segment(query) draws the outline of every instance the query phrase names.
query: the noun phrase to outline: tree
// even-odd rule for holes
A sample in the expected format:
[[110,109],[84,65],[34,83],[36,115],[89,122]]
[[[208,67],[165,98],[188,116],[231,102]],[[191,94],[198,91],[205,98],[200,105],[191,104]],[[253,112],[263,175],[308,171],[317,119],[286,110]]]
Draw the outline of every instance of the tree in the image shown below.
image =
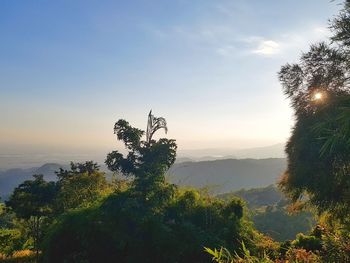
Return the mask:
[[12,213],[6,209],[5,205],[4,203],[0,203],[0,256],[1,258],[1,254],[8,255],[12,253],[16,250],[20,249],[22,244],[23,244],[22,239],[21,232],[20,230],[15,228],[14,224],[14,220],[15,218],[14,213]]
[[37,260],[39,255],[39,244],[43,236],[43,229],[45,225],[45,220],[53,214],[54,208],[54,202],[57,190],[56,186],[54,182],[48,182],[44,180],[43,175],[33,175],[34,180],[27,180],[15,188],[9,199],[6,203],[7,207],[11,208],[18,218],[26,220],[30,229],[30,232],[34,242],[34,249],[36,250]]
[[331,44],[324,42],[312,45],[309,51],[303,54],[299,64],[288,64],[282,67],[279,73],[279,77],[286,95],[290,98],[295,111],[296,121],[291,137],[287,143],[286,150],[288,157],[288,167],[279,185],[294,201],[305,200],[305,195],[311,203],[318,208],[319,212],[330,211],[339,217],[345,218],[350,212],[350,142],[349,138],[350,132],[350,88],[349,84],[350,68],[350,54],[349,50],[350,36],[350,9],[347,1],[344,9],[337,18],[332,21],[331,27],[333,35]]
[[151,111],[148,118],[147,132],[146,141],[141,140],[145,132],[133,127],[126,121],[121,119],[114,124],[114,132],[117,136],[117,139],[123,141],[127,150],[129,151],[126,157],[117,151],[114,151],[108,154],[105,163],[111,171],[121,173],[126,176],[130,176],[134,177],[134,186],[139,190],[145,194],[150,192],[151,188],[164,184],[165,180],[165,173],[175,161],[176,157],[176,152],[177,146],[175,140],[171,139],[163,138],[156,140],[152,138],[156,131],[163,129],[167,130],[166,122],[164,118],[160,117],[158,118],[153,116]]
[[97,163],[90,161],[83,163],[71,163],[71,169],[67,170],[61,169],[56,173],[58,178],[57,184],[58,188],[57,204],[59,211],[65,211],[82,206],[87,206],[97,200],[101,196],[110,193],[111,188],[105,177],[105,173],[101,172]]

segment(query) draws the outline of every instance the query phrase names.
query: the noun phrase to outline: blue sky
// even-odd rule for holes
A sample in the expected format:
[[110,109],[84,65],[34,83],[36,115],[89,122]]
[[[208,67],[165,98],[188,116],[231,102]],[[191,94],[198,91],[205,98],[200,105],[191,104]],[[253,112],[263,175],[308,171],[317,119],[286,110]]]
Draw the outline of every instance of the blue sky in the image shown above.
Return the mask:
[[296,61],[302,50],[306,51],[309,44],[326,38],[328,21],[340,8],[339,1],[319,0],[265,0],[200,0],[155,1],[151,0],[127,1],[91,1],[87,0],[37,1],[1,0],[0,5],[0,144],[4,152],[48,149],[53,150],[110,150],[116,146],[112,130],[114,122],[120,118],[124,118],[134,125],[144,129],[148,111],[152,108],[156,116],[162,116],[167,119],[169,128],[168,136],[177,139],[180,149],[193,148],[242,148],[267,145],[282,142],[288,138],[293,122],[292,112],[277,80],[277,72],[282,64]]

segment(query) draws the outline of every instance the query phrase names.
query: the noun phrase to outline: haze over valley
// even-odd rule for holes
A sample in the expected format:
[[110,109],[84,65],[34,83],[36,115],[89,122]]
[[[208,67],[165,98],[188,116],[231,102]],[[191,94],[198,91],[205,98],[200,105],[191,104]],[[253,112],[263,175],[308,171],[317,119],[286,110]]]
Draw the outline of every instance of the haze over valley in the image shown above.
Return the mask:
[[103,263],[107,262],[130,263],[309,263],[350,262],[350,0],[214,0],[181,0],[91,1],[87,0],[29,1],[4,0],[0,3],[0,263]]

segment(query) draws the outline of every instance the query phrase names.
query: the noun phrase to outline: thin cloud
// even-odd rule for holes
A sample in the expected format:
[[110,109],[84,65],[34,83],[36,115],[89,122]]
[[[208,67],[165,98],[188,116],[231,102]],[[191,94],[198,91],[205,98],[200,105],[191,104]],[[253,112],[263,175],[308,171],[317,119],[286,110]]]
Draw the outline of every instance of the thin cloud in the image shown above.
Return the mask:
[[330,36],[330,32],[327,27],[316,26],[312,26],[302,31],[298,31],[286,33],[282,34],[280,37],[273,39],[269,39],[261,37],[255,36],[251,36],[244,39],[241,41],[246,43],[249,47],[249,53],[262,56],[267,56],[284,55],[292,53],[297,53],[303,50],[307,50],[310,44],[320,41],[326,40]]
[[244,36],[232,27],[220,25],[202,25],[198,26],[187,27],[181,26],[173,26],[162,30],[154,29],[152,33],[158,38],[167,41],[172,44],[177,42],[182,44],[186,42],[188,47],[205,50],[224,57],[250,56],[273,57],[284,56],[292,54],[297,54],[302,50],[308,49],[309,45],[318,41],[326,40],[330,33],[327,27],[316,25],[306,27],[302,30],[285,32],[277,36],[255,36],[257,35]]
[[264,40],[259,44],[258,48],[252,51],[254,53],[264,55],[272,55],[276,54],[280,52],[280,44],[275,41],[271,40]]

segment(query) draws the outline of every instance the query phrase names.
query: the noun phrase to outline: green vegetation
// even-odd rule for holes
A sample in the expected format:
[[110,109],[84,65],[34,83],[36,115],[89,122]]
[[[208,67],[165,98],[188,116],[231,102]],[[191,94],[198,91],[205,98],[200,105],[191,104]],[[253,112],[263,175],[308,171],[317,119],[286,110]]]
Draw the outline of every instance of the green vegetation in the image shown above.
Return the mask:
[[301,211],[295,212],[289,211],[289,205],[290,203],[276,186],[272,185],[262,188],[257,188],[246,190],[243,189],[235,192],[217,196],[225,200],[226,200],[235,196],[239,197],[246,201],[250,211],[250,216],[257,230],[271,237],[275,240],[280,242],[294,239],[298,233],[306,233],[310,232],[315,223],[315,215],[309,211]]
[[244,243],[242,241],[242,250],[243,252],[241,256],[236,252],[233,256],[230,251],[225,248],[215,249],[213,250],[209,248],[205,248],[205,251],[212,256],[212,260],[215,262],[222,263],[222,262],[229,263],[241,262],[252,263],[273,263],[273,259],[272,261],[269,256],[265,253],[261,256],[260,257],[254,256],[251,253],[246,247]]
[[277,241],[284,241],[293,239],[299,232],[306,233],[310,232],[312,228],[315,223],[314,217],[312,213],[307,211],[302,211],[295,213],[289,213],[286,207],[282,207],[277,205],[278,206],[269,206],[261,210],[258,210],[253,214],[252,219],[256,228],[263,233],[271,237]]
[[[208,262],[209,258],[203,251],[203,245],[215,246],[220,245],[235,250],[243,239],[252,248],[257,249],[256,243],[263,238],[257,233],[244,215],[242,201],[237,197],[225,202],[194,190],[179,189],[174,185],[165,182],[165,173],[174,162],[176,154],[176,145],[174,140],[163,139],[153,140],[152,135],[161,127],[156,124],[150,125],[149,134],[144,142],[141,138],[145,132],[130,126],[125,120],[119,120],[114,127],[118,139],[123,141],[128,152],[126,157],[116,151],[107,155],[106,163],[111,170],[132,178],[128,187],[116,191],[95,205],[88,208],[79,209],[61,216],[57,223],[52,226],[45,242],[44,257],[44,262],[105,262],[109,261],[128,262],[190,262],[195,260],[201,262]],[[153,117],[155,123],[159,120]]]
[[39,244],[41,241],[43,234],[43,230],[47,224],[47,220],[53,212],[53,201],[55,197],[56,187],[53,182],[47,182],[44,180],[42,175],[34,175],[34,180],[26,181],[18,186],[14,191],[6,205],[11,208],[19,219],[25,220],[29,230],[33,243],[34,248],[38,258],[39,252]]
[[60,213],[79,207],[89,206],[89,205],[97,200],[101,197],[109,194],[112,190],[112,186],[107,181],[104,173],[99,170],[99,166],[91,161],[89,161],[84,164],[76,163],[78,164],[71,163],[71,169],[69,170],[60,169],[57,173],[58,180],[56,183],[58,190],[56,197],[56,209],[58,209]]
[[38,261],[43,239],[46,234],[48,229],[57,219],[60,214],[82,207],[86,207],[90,206],[104,196],[112,192],[112,185],[107,182],[103,173],[99,171],[98,165],[90,161],[83,164],[71,164],[71,170],[65,170],[61,169],[57,173],[58,180],[55,182],[48,182],[44,180],[42,175],[34,175],[32,180],[27,180],[16,187],[6,203],[6,208],[2,203],[0,209],[0,234],[1,238],[0,247],[0,254],[7,256],[13,254],[19,257],[33,257],[32,253],[20,252],[30,249],[35,251],[36,261]]
[[[124,143],[127,155],[114,151],[107,155],[106,165],[117,176],[110,183],[97,164],[91,161],[83,163],[72,163],[70,168],[57,171],[57,182],[45,181],[42,175],[34,175],[32,180],[27,180],[17,186],[5,204],[0,204],[0,262],[166,262],[279,262],[350,262],[350,229],[349,225],[350,205],[350,91],[349,87],[350,35],[350,4],[346,3],[344,9],[331,25],[333,31],[332,44],[323,43],[312,45],[310,51],[303,54],[299,64],[283,66],[279,75],[285,94],[291,99],[296,117],[296,123],[286,149],[288,157],[288,167],[279,184],[280,189],[292,200],[288,200],[273,186],[260,189],[243,190],[214,197],[203,191],[181,188],[166,181],[166,173],[175,162],[177,146],[175,140],[163,138],[157,140],[152,137],[161,129],[167,130],[166,119],[154,117],[150,111],[147,132],[133,127],[125,120],[119,120],[113,128],[117,138]],[[311,220],[312,216],[307,209],[317,211],[316,223]],[[298,215],[289,215],[292,210],[302,210]],[[241,197],[248,202],[247,208]]]
[[[202,251],[204,246],[224,246],[240,254],[241,241],[245,243],[250,250],[257,253],[266,247],[265,241],[269,239],[258,233],[247,216],[243,201],[235,196],[224,200],[210,196],[205,192],[192,189],[181,189],[165,180],[165,174],[176,159],[176,141],[163,138],[156,140],[152,139],[153,134],[161,128],[166,128],[165,120],[151,115],[146,140],[142,140],[144,132],[131,126],[124,120],[119,120],[115,125],[115,132],[119,140],[123,141],[128,152],[125,156],[115,150],[107,155],[106,162],[109,169],[118,175],[122,174],[125,179],[117,179],[111,183],[106,180],[105,174],[100,171],[98,165],[92,162],[80,163],[72,163],[69,170],[60,169],[57,173],[58,180],[54,182],[46,182],[41,175],[35,175],[33,180],[28,180],[16,187],[6,204],[7,208],[1,218],[7,227],[1,233],[8,240],[1,250],[2,255],[18,255],[27,248],[35,251],[36,261],[53,262],[106,262],[110,261],[127,262],[189,262],[193,261],[210,262],[210,257]],[[13,260],[10,256],[5,260]]]
[[207,161],[198,161],[192,162],[176,163],[171,167],[167,173],[167,180],[180,186],[200,188],[208,188],[212,194],[222,194],[239,190],[243,188],[255,188],[275,184],[277,180],[286,168],[287,162],[285,158],[270,158],[266,159],[227,159]]
[[[276,205],[281,202],[282,203],[286,202],[284,195],[277,189],[275,185],[268,185],[270,186],[259,188],[255,188],[247,190],[244,189],[231,193],[245,200],[250,208],[258,208],[268,206]],[[225,199],[231,195],[231,194],[224,194],[219,196],[220,197]]]
[[344,9],[331,25],[333,30],[332,45],[325,42],[312,45],[309,51],[303,54],[299,64],[284,65],[279,73],[279,77],[286,95],[291,99],[296,118],[296,123],[291,137],[286,148],[288,156],[288,167],[283,178],[280,183],[281,189],[291,197],[294,202],[301,200],[306,196],[309,203],[317,208],[320,213],[329,211],[340,218],[347,218],[350,212],[349,199],[350,192],[349,188],[350,182],[349,178],[350,166],[350,130],[349,125],[350,113],[350,90],[348,85],[350,56],[349,49],[350,6],[347,2]]
[[[349,221],[350,207],[349,203],[350,167],[350,95],[349,82],[350,5],[348,1],[339,16],[332,21],[331,26],[333,33],[331,45],[325,42],[312,45],[309,52],[304,53],[299,64],[288,64],[282,67],[279,77],[286,95],[290,98],[295,111],[296,123],[286,149],[288,157],[288,168],[279,184],[280,188],[290,197],[293,202],[290,209],[297,209],[313,206],[320,216],[318,224],[309,235],[298,234],[295,240],[286,242],[281,244],[279,258],[291,262],[349,262],[350,258],[349,241]],[[240,262],[234,255],[220,252],[225,250],[209,251],[217,262]],[[269,262],[270,257],[262,256],[256,257],[247,252],[243,262]],[[269,208],[269,213],[274,212]]]

